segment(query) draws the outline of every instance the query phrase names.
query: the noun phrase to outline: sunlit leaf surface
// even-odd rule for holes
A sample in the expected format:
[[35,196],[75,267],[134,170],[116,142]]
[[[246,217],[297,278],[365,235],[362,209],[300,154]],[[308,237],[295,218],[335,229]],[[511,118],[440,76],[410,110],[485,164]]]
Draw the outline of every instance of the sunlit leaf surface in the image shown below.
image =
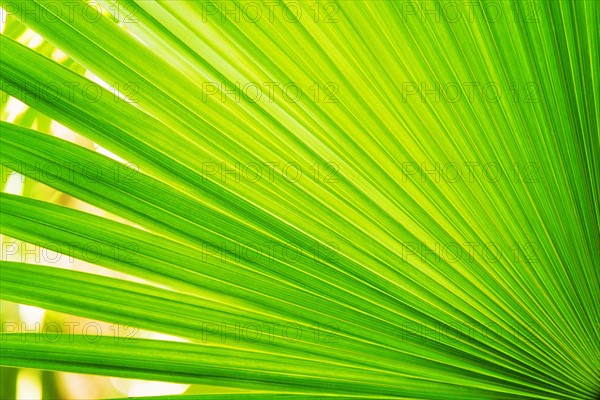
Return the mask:
[[597,399],[600,394],[600,203],[599,199],[600,33],[599,2],[590,0],[444,1],[362,0],[300,1],[28,1],[2,1],[1,71],[2,255],[2,366],[2,399],[101,398],[171,394],[168,399],[313,399],[334,398],[461,399]]

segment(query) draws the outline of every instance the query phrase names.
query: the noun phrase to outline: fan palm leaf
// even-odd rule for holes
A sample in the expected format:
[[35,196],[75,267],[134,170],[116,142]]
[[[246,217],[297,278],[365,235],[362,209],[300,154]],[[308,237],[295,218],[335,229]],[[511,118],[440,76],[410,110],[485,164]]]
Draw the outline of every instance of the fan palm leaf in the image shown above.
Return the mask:
[[[14,171],[104,213],[99,215],[39,196],[0,193],[2,234],[122,273],[117,278],[13,260],[2,261],[2,300],[170,335],[184,341],[59,334],[14,332],[18,324],[3,320],[2,364],[7,366],[217,386],[242,392],[235,394],[209,394],[185,398],[326,398],[487,399],[592,399],[600,393],[600,282],[598,170],[600,108],[598,6],[594,1],[475,2],[469,15],[450,23],[447,12],[456,2],[355,1],[258,3],[254,2],[130,1],[71,2],[72,15],[65,4],[33,0],[2,5],[10,18],[0,39],[4,116],[10,115],[6,99],[17,99],[30,107],[20,118],[2,117],[1,158],[5,177]],[[86,139],[76,144],[51,134],[53,120]],[[43,37],[43,46],[22,44],[25,28]]]

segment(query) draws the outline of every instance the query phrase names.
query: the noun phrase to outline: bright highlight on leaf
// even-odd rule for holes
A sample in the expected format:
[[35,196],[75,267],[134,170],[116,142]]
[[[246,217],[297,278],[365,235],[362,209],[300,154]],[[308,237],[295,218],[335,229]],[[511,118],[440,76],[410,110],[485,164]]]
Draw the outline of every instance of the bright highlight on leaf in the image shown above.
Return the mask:
[[[149,398],[190,399],[597,399],[600,394],[600,213],[598,159],[600,153],[599,10],[597,1],[406,1],[402,0],[196,1],[27,1],[2,1],[1,72],[2,253],[1,278],[2,317],[1,360],[3,367],[1,399],[16,399],[30,392],[41,398],[76,398],[54,371],[152,381],[119,385],[119,379],[94,381],[84,396],[100,398],[154,395],[172,389],[173,396]],[[15,304],[35,306],[49,312],[22,319],[9,309]]]

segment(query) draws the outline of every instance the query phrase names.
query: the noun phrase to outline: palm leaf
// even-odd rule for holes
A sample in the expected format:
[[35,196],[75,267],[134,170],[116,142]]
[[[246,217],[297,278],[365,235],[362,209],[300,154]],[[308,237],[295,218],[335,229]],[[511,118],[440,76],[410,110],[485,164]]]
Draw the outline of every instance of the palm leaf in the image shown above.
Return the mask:
[[[31,107],[24,116],[0,122],[3,172],[17,172],[56,192],[105,212],[99,216],[40,196],[0,194],[2,235],[63,253],[125,275],[110,277],[11,260],[1,262],[2,299],[123,326],[171,335],[187,342],[103,336],[91,340],[85,335],[2,333],[2,365],[223,387],[238,394],[211,394],[173,398],[257,398],[590,399],[600,394],[599,231],[598,170],[600,97],[598,81],[599,18],[597,2],[479,2],[476,11],[499,7],[504,17],[493,21],[482,13],[453,23],[410,12],[413,3],[395,1],[277,2],[277,16],[250,23],[246,13],[233,18],[216,2],[100,2],[102,13],[91,23],[88,14],[62,15],[53,3],[28,1],[40,18],[29,18],[9,3],[11,15],[1,38],[1,90]],[[47,133],[53,120],[115,154],[119,160]],[[47,41],[34,49],[21,42],[26,25]],[[34,88],[58,85],[62,90],[41,95]],[[231,91],[240,81],[261,91]],[[448,99],[450,86],[464,92],[459,100]],[[456,2],[431,2],[438,13]],[[109,13],[135,11],[126,21]],[[59,62],[51,57],[58,48],[67,55]],[[229,2],[243,10],[255,3]],[[79,10],[100,5],[77,2]],[[289,16],[301,12],[305,15],[294,23]],[[91,73],[108,85],[95,84]]]

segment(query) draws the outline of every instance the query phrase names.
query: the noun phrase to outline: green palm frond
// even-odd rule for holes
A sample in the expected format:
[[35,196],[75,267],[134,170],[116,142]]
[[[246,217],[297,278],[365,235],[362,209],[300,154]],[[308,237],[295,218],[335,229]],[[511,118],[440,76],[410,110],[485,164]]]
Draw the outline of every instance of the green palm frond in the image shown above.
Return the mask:
[[[2,237],[32,244],[106,270],[80,271],[57,267],[55,260],[33,263],[3,243],[1,299],[124,327],[119,333],[22,332],[18,321],[3,312],[1,365],[197,385],[185,395],[155,399],[346,398],[449,399],[594,399],[600,394],[600,210],[597,157],[600,153],[599,8],[596,1],[349,1],[145,1],[54,2],[32,1],[2,3],[6,20],[0,40],[3,101],[0,145],[4,192],[0,194]],[[172,340],[148,339],[130,335],[129,329],[171,335]],[[16,172],[26,177],[25,189],[16,194],[7,182]],[[53,122],[70,129],[72,140],[55,133]],[[30,107],[20,114],[13,107],[21,102]],[[44,40],[32,46],[33,32]]]

